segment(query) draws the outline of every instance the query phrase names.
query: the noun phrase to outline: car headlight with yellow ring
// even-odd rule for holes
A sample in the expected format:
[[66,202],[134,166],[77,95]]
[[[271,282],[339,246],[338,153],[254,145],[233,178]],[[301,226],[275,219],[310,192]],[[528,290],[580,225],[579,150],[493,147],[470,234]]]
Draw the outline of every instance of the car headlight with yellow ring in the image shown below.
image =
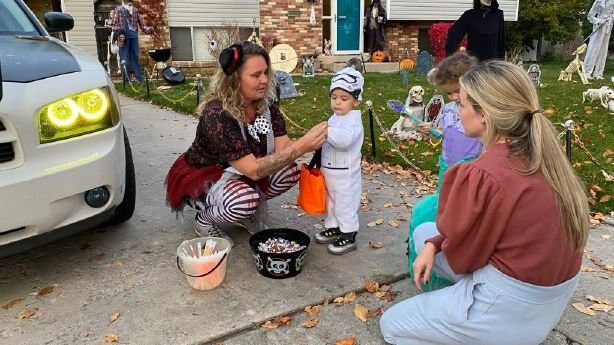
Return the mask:
[[43,107],[38,113],[39,137],[42,144],[70,138],[110,128],[119,123],[119,112],[110,95],[108,88],[104,87],[91,90],[59,100]]

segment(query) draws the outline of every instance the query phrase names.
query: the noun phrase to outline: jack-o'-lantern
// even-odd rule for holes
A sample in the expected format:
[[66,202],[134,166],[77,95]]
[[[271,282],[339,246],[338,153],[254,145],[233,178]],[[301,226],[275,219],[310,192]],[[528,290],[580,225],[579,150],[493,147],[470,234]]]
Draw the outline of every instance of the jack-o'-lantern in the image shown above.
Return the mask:
[[382,51],[374,51],[372,55],[372,62],[383,62],[385,58],[385,53]]
[[399,68],[402,70],[413,70],[415,66],[415,62],[413,60],[409,59],[405,59],[401,61],[400,60]]

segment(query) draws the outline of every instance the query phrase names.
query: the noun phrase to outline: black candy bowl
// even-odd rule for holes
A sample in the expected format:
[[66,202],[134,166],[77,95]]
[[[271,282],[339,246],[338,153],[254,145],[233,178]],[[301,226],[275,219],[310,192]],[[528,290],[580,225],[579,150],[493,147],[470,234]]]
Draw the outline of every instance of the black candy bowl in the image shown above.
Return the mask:
[[[293,277],[299,274],[303,269],[308,248],[310,241],[310,237],[301,231],[285,228],[278,229],[267,229],[252,235],[249,240],[257,270],[263,276],[274,279],[281,279]],[[305,246],[305,248],[296,252],[290,253],[269,253],[263,252],[258,249],[259,244],[266,241],[271,238],[281,238],[290,241],[294,241],[301,245]]]

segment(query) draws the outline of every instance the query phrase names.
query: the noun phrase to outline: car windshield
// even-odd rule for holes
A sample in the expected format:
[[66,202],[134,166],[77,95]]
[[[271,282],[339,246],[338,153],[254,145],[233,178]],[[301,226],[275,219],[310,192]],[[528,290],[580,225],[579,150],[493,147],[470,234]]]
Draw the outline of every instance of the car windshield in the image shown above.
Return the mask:
[[0,35],[40,35],[33,23],[23,10],[15,1],[11,0],[6,1],[2,0],[0,3]]

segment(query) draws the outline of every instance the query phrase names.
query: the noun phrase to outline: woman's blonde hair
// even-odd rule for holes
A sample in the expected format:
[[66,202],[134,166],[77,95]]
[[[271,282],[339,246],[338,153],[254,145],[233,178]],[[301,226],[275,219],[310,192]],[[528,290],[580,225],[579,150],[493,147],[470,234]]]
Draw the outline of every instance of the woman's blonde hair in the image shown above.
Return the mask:
[[256,56],[261,56],[265,59],[267,66],[267,72],[268,83],[264,98],[258,101],[256,105],[257,113],[262,114],[269,105],[269,101],[276,97],[275,86],[276,88],[276,79],[272,69],[269,54],[264,48],[254,43],[248,41],[240,42],[242,52],[242,56],[238,64],[239,68],[229,75],[225,74],[220,66],[213,76],[203,102],[198,107],[197,113],[202,114],[205,107],[211,102],[218,101],[222,103],[223,109],[227,111],[240,122],[247,123],[243,96],[240,92],[240,74],[243,68],[244,63],[251,57]]
[[516,65],[502,61],[492,61],[472,66],[460,80],[460,84],[476,111],[482,113],[486,122],[486,132],[483,142],[486,147],[505,137],[510,150],[510,155],[521,158],[526,161],[526,168],[517,172],[528,176],[537,172],[541,173],[557,195],[559,211],[565,236],[576,249],[580,250],[586,245],[589,229],[589,208],[583,184],[575,174],[570,163],[566,157],[558,140],[556,130],[540,109],[538,95],[526,72]]

